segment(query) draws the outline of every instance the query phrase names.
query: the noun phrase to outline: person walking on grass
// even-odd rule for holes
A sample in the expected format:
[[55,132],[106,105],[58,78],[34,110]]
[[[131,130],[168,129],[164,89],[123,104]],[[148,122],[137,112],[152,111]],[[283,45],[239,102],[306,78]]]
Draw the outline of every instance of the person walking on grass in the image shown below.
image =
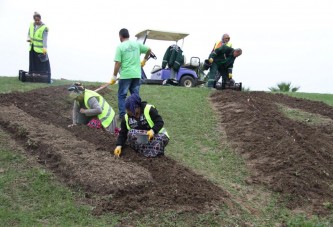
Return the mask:
[[34,22],[30,26],[28,33],[27,42],[31,43],[30,44],[29,51],[29,74],[43,74],[48,76],[48,83],[51,83],[51,73],[50,64],[47,52],[47,45],[48,33],[49,29],[41,20],[41,16],[39,13],[35,12],[33,16]]

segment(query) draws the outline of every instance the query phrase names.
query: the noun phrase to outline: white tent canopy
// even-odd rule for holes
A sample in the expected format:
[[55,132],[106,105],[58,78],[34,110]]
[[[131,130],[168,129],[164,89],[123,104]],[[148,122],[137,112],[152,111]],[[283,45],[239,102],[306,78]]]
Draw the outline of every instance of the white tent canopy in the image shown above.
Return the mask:
[[148,29],[143,31],[142,31],[135,35],[137,38],[138,39],[144,39],[142,40],[148,39],[159,40],[172,41],[176,41],[176,42],[188,36],[190,34],[174,32],[165,31],[153,30]]

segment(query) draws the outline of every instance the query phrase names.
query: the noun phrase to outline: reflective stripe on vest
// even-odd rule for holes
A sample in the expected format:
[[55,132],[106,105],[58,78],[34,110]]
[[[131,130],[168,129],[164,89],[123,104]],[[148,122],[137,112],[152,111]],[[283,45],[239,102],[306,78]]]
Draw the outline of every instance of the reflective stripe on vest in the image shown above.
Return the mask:
[[214,50],[222,46],[222,41],[219,41],[215,43],[214,47],[213,51]]
[[[154,127],[154,123],[151,118],[149,113],[151,108],[152,106],[153,108],[153,105],[147,104],[145,107],[144,112],[144,116],[146,119],[151,129],[152,128]],[[128,114],[125,114],[125,120],[127,129],[129,130],[131,129],[129,123],[129,119]],[[169,138],[169,136],[165,128],[163,128],[158,132],[164,134]]]
[[44,31],[47,27],[44,25],[40,26],[35,32],[34,30],[34,23],[31,23],[29,31],[29,36],[31,40],[30,47],[30,51],[33,44],[34,50],[35,52],[39,53],[43,53],[43,33]]
[[99,120],[100,120],[103,127],[106,128],[110,125],[115,115],[115,113],[112,108],[106,101],[102,96],[95,92],[91,90],[85,89],[84,94],[84,103],[86,108],[89,109],[90,109],[89,105],[88,104],[88,100],[92,97],[98,98],[96,99],[98,100],[100,107],[101,105],[102,113],[98,115],[97,116]]
[[225,45],[229,47],[232,47],[232,43],[229,42],[225,44],[222,43],[222,41],[218,41],[215,43],[214,50],[221,47],[223,45]]

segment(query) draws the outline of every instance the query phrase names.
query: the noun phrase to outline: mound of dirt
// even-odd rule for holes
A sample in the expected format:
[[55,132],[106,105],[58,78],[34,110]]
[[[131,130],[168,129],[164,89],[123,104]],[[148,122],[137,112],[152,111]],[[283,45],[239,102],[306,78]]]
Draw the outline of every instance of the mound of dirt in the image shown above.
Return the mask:
[[322,204],[332,203],[333,199],[333,124],[316,126],[292,120],[280,111],[277,103],[282,104],[291,108],[296,108],[311,113],[319,114],[333,120],[333,108],[321,102],[294,98],[280,94],[274,94],[262,92],[237,92],[228,90],[222,92],[218,91],[211,95],[211,100],[220,115],[221,124],[225,127],[228,139],[234,149],[244,157],[252,172],[251,178],[247,179],[247,183],[263,183],[273,190],[282,194],[283,201],[292,209],[301,209],[319,214],[332,212]]
[[[68,97],[66,87],[50,87],[23,93],[13,93],[0,95],[0,125],[13,134],[14,138],[24,144],[28,153],[36,156],[40,162],[49,168],[62,180],[70,185],[83,187],[86,193],[87,200],[97,206],[93,213],[98,214],[107,211],[119,212],[130,211],[139,212],[154,209],[197,212],[208,211],[210,207],[226,203],[231,204],[226,192],[212,183],[169,158],[164,156],[153,159],[148,159],[137,154],[130,149],[125,147],[123,152],[124,156],[120,159],[116,159],[109,153],[115,148],[115,138],[101,130],[94,130],[82,125],[69,128],[72,104]],[[110,103],[117,101],[113,99]]]

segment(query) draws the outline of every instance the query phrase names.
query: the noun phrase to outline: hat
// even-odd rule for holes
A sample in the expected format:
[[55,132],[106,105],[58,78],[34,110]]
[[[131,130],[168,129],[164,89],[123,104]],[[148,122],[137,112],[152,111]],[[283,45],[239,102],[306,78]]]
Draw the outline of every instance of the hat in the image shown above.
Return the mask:
[[75,83],[68,88],[68,91],[70,91],[80,94],[85,90],[85,88],[81,83],[77,82]]
[[133,94],[126,99],[125,104],[125,108],[129,110],[133,113],[135,113],[135,110],[136,108],[141,106],[141,99],[139,95],[135,93]]

